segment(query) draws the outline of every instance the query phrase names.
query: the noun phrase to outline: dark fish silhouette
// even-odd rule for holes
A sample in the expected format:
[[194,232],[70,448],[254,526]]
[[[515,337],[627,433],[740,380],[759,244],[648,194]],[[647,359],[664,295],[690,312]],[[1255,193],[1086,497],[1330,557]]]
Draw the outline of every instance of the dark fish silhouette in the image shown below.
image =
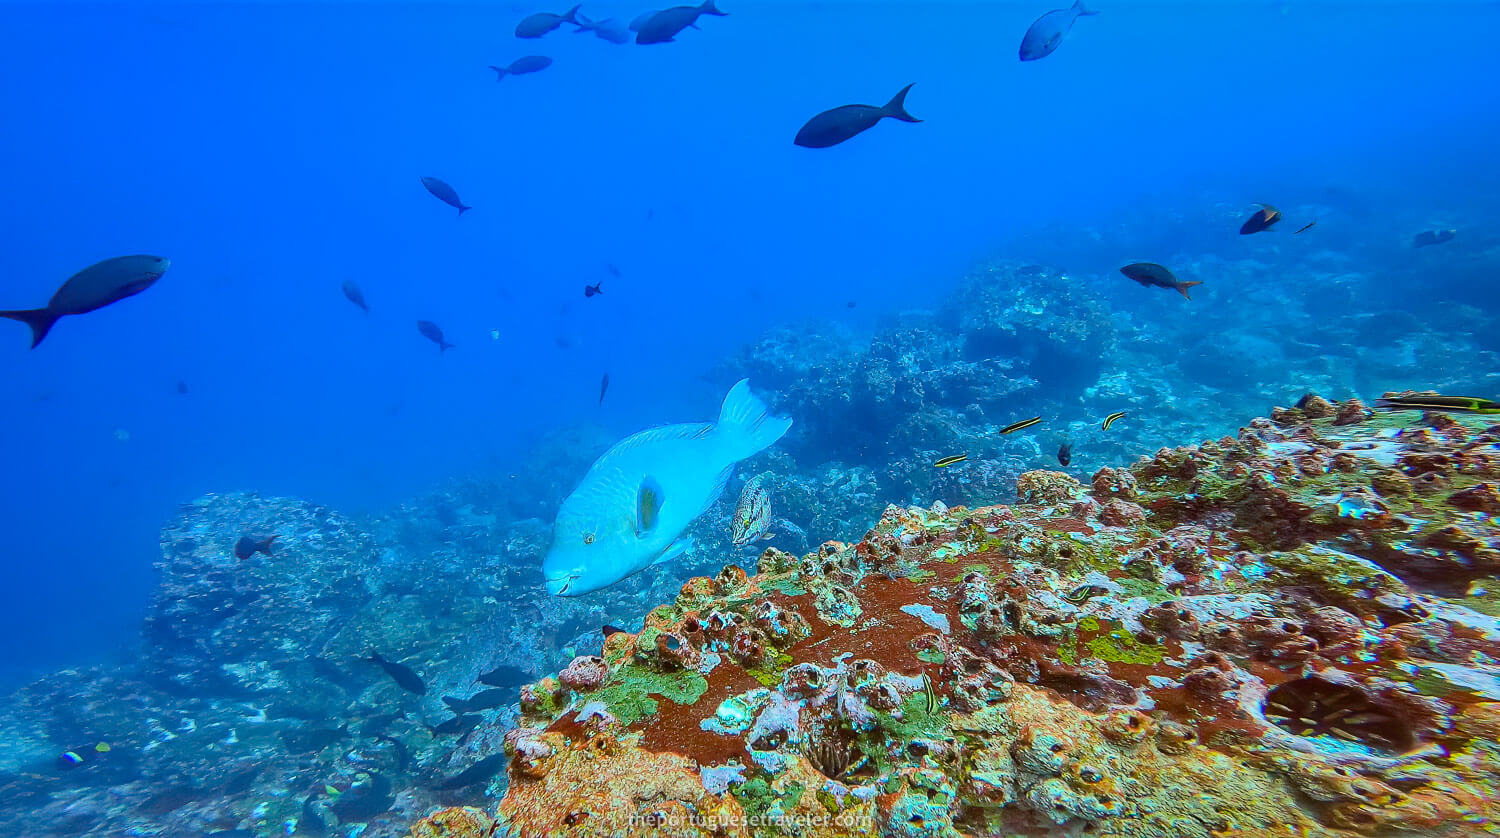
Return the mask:
[[236,542],[234,549],[235,556],[240,560],[247,560],[256,553],[260,553],[269,557],[272,556],[273,542],[278,539],[280,535],[245,535]]
[[908,92],[913,85],[908,84],[884,106],[860,105],[847,105],[825,111],[813,117],[801,128],[794,139],[796,145],[809,148],[825,148],[839,144],[871,128],[881,120],[888,117],[915,124],[922,121],[908,114],[904,107],[904,101]]
[[578,25],[577,13],[582,6],[576,5],[563,15],[546,12],[541,12],[530,15],[518,23],[515,29],[515,36],[521,38],[539,38],[555,30],[564,22],[572,23]]
[[1072,27],[1078,17],[1098,14],[1085,7],[1083,0],[1077,0],[1070,8],[1050,11],[1034,21],[1023,37],[1019,50],[1020,61],[1036,60],[1047,56],[1055,51]]
[[26,323],[33,331],[33,349],[42,341],[60,317],[91,312],[144,291],[162,276],[170,265],[170,260],[150,255],[132,255],[104,260],[80,271],[68,279],[54,294],[45,307],[36,309],[0,311],[0,316]]
[[188,384],[183,380],[178,380],[176,384],[176,392],[181,395],[187,395],[189,392]]
[[464,735],[474,728],[483,718],[477,715],[464,714],[454,716],[434,726],[430,726],[429,730],[435,735]]
[[394,802],[391,780],[371,770],[356,776],[356,781],[345,791],[337,797],[330,807],[342,822],[364,822],[390,809]]
[[279,735],[291,751],[301,753],[319,751],[347,737],[349,733],[348,724],[336,728],[308,729],[294,729],[281,731]]
[[419,695],[425,694],[427,690],[425,683],[412,669],[402,664],[386,660],[377,651],[372,651],[366,660],[380,666],[401,688]]
[[436,787],[440,790],[449,790],[467,787],[490,779],[504,767],[506,757],[502,754],[494,754],[479,761],[469,768],[446,780]]
[[[1455,237],[1457,231],[1453,229],[1423,231],[1415,236],[1412,244],[1414,248],[1436,245],[1450,241]],[[0,312],[0,316],[9,316],[9,313]]]
[[631,40],[630,30],[627,26],[614,19],[608,19],[596,21],[577,13],[575,22],[578,27],[575,32],[591,32],[600,38],[614,44],[622,44],[627,43]]
[[342,283],[341,289],[344,296],[352,303],[368,313],[370,309],[363,295],[362,290],[353,280],[347,280]]
[[481,710],[497,708],[511,703],[516,694],[513,689],[494,688],[481,691],[466,699],[450,696],[443,696],[442,701],[457,714],[466,714]]
[[1072,456],[1071,447],[1070,443],[1064,442],[1059,448],[1057,454],[1058,463],[1065,467],[1070,465]]
[[1188,289],[1202,283],[1201,281],[1180,281],[1165,267],[1155,263],[1139,262],[1125,266],[1120,269],[1122,274],[1146,287],[1158,287],[1175,289],[1190,301]]
[[624,633],[626,630],[610,624],[607,624],[602,627],[602,635],[606,638],[618,633]]
[[607,392],[610,381],[609,376],[606,372],[602,378],[600,386],[599,403],[601,406]]
[[396,758],[396,766],[398,771],[405,771],[411,765],[411,755],[409,750],[406,745],[394,737],[382,734],[374,737],[375,740],[386,742],[392,745]]
[[1392,410],[1423,410],[1445,412],[1457,412],[1481,414],[1500,414],[1500,402],[1481,398],[1458,396],[1446,396],[1434,394],[1424,394],[1402,395],[1391,394],[1378,399],[1375,407]]
[[430,321],[420,320],[417,323],[417,329],[421,335],[436,343],[440,349],[440,354],[450,348],[455,348],[455,345],[447,342],[441,329],[438,325]]
[[1299,234],[1311,228],[1316,225],[1317,221],[1313,220],[1314,221],[1310,221],[1302,227],[1295,231],[1294,234]]
[[423,185],[431,194],[450,206],[457,208],[460,215],[473,207],[464,205],[455,190],[442,180],[432,177],[422,177],[421,181]]
[[1282,219],[1282,213],[1273,206],[1266,204],[1258,204],[1262,208],[1257,211],[1243,223],[1239,231],[1242,236],[1267,230]]
[[528,672],[517,667],[506,665],[499,665],[494,669],[479,676],[476,680],[480,683],[495,687],[516,687],[535,680],[534,676]]
[[694,25],[701,15],[725,16],[728,14],[717,9],[713,0],[705,0],[701,5],[672,7],[643,18],[638,17],[632,26],[637,33],[636,44],[650,44],[670,42],[684,29]]
[[545,69],[554,62],[550,57],[533,55],[519,58],[506,67],[492,65],[488,68],[497,72],[497,82],[507,75],[516,75],[533,73]]
[[601,287],[602,283],[597,283],[593,285],[585,285],[584,294],[586,298],[591,298],[591,297],[602,293]]

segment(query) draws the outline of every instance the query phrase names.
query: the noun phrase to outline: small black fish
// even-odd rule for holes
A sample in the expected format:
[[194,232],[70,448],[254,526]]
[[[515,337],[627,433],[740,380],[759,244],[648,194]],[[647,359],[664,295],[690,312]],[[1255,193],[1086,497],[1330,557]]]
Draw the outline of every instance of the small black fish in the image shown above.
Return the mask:
[[240,560],[247,560],[256,553],[260,553],[269,557],[272,556],[273,542],[278,539],[280,535],[245,535],[236,542],[234,549],[235,556]]
[[497,72],[497,81],[501,80],[507,75],[516,75],[534,73],[547,68],[554,62],[552,58],[544,56],[522,56],[504,68],[490,64],[488,68]]
[[33,349],[44,339],[57,320],[64,316],[85,314],[140,293],[156,282],[170,266],[170,260],[150,255],[135,255],[108,259],[81,270],[62,284],[43,309],[0,311],[0,316],[26,323],[33,331]]
[[176,384],[176,392],[181,395],[187,395],[189,392],[188,384],[183,380],[178,380]]
[[1462,397],[1434,395],[1391,395],[1377,399],[1375,407],[1392,410],[1423,410],[1443,412],[1460,412],[1480,414],[1500,414],[1500,402],[1474,397]]
[[884,106],[860,105],[847,105],[825,111],[813,117],[799,130],[793,144],[809,148],[827,148],[843,142],[871,128],[883,119],[888,117],[911,123],[922,122],[905,111],[904,101],[913,84],[908,84]]
[[1070,465],[1072,457],[1071,444],[1064,441],[1060,446],[1057,453],[1058,462],[1065,467]]
[[372,651],[366,660],[382,667],[385,671],[401,688],[419,695],[425,694],[427,689],[423,680],[410,668],[402,664],[386,660],[377,651]]
[[465,735],[482,721],[482,717],[478,715],[468,714],[454,716],[434,726],[429,726],[429,731],[434,735]]
[[601,380],[598,403],[601,407],[610,383],[609,375],[605,373]]
[[369,313],[370,309],[358,284],[351,280],[347,280],[342,283],[341,289],[344,296],[352,303],[362,309],[365,313]]
[[1000,429],[998,434],[1005,435],[1028,428],[1040,423],[1043,417],[1037,416],[1029,419],[1017,421],[1006,426]]
[[1309,221],[1309,222],[1294,232],[1294,235],[1299,234],[1311,228],[1316,225],[1317,220]]
[[541,12],[530,15],[518,23],[515,29],[515,36],[521,38],[539,38],[555,30],[564,22],[572,23],[578,26],[577,14],[582,5],[576,5],[563,15],[553,13]]
[[1202,283],[1201,281],[1180,281],[1165,267],[1155,263],[1138,262],[1120,268],[1122,274],[1146,287],[1156,287],[1169,288],[1179,291],[1185,298],[1190,300],[1188,289]]
[[610,624],[607,624],[602,627],[602,634],[606,639],[614,634],[627,632],[625,631],[627,630]]
[[421,181],[423,185],[431,194],[450,206],[457,208],[460,215],[473,207],[464,205],[456,192],[450,185],[439,179],[431,177],[422,177]]
[[379,735],[374,738],[378,741],[386,742],[392,745],[393,751],[396,757],[396,769],[403,772],[407,770],[411,763],[411,755],[409,750],[405,744],[394,737],[387,735]]
[[510,703],[516,695],[514,689],[493,688],[481,691],[466,699],[450,696],[443,696],[442,701],[456,713],[463,714],[481,710],[497,708]]
[[280,731],[279,736],[293,752],[303,753],[319,751],[347,737],[349,732],[348,724],[336,728],[295,729]]
[[846,308],[850,309],[854,309],[856,306],[856,302],[851,300],[846,303]]
[[955,455],[950,455],[940,458],[933,463],[934,467],[939,468],[944,468],[966,461],[968,458],[967,454],[959,454]]
[[1243,223],[1239,231],[1242,236],[1267,230],[1282,219],[1282,213],[1274,207],[1268,204],[1258,204],[1262,208],[1257,211]]
[[449,790],[467,787],[488,780],[501,770],[506,761],[504,754],[494,754],[479,761],[469,768],[446,780],[436,787],[441,790]]
[[438,345],[440,349],[440,354],[444,352],[449,348],[455,348],[454,344],[448,343],[445,339],[442,329],[436,324],[430,321],[420,320],[417,323],[417,329],[421,335],[432,341]]
[[706,0],[699,6],[677,6],[646,15],[639,16],[632,23],[630,28],[637,32],[636,44],[652,44],[672,42],[675,36],[688,27],[695,27],[697,19],[702,15],[726,16],[727,13],[720,11],[715,5],[714,0]]
[[[1412,247],[1417,248],[1445,243],[1452,240],[1455,236],[1457,231],[1453,229],[1423,231],[1414,237]],[[0,316],[7,316],[5,312],[0,312]]]
[[480,683],[495,687],[517,687],[535,680],[535,676],[524,670],[510,665],[499,665],[494,669],[479,676],[476,680]]
[[602,294],[601,283],[597,283],[592,285],[585,285],[584,294],[586,298],[590,298],[595,295]]

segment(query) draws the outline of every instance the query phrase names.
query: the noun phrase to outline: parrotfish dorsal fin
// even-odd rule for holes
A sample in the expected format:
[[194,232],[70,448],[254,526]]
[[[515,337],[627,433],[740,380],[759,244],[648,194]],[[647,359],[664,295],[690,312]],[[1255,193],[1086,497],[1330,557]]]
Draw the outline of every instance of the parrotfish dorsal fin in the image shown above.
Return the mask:
[[638,490],[637,496],[635,529],[637,537],[643,537],[655,528],[659,520],[661,506],[663,501],[663,495],[660,485],[653,477],[647,476],[642,482]]

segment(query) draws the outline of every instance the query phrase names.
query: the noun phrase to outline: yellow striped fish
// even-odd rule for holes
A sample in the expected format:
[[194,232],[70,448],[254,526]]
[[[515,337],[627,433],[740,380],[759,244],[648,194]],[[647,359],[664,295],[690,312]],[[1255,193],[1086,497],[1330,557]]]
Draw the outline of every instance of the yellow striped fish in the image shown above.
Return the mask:
[[1491,414],[1500,413],[1500,402],[1474,397],[1456,397],[1436,395],[1416,395],[1412,396],[1394,396],[1377,399],[1376,407],[1394,410],[1425,410],[1463,412],[1482,414]]
[[937,468],[942,468],[954,465],[967,460],[968,458],[966,454],[957,454],[943,457],[935,461],[933,465]]
[[1034,426],[1042,421],[1042,417],[1038,416],[1029,419],[1016,422],[1009,425],[1001,429],[999,433],[1003,435],[1008,434]]
[[1103,421],[1101,429],[1107,431],[1117,421],[1126,415],[1126,411],[1119,411],[1109,414]]

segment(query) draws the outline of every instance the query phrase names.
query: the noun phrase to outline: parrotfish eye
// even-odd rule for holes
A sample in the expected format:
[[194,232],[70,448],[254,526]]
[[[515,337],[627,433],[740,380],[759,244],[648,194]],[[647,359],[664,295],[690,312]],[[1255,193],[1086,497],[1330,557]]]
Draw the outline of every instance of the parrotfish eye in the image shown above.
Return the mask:
[[587,545],[594,543],[596,538],[595,534],[591,532],[584,533],[583,542]]

